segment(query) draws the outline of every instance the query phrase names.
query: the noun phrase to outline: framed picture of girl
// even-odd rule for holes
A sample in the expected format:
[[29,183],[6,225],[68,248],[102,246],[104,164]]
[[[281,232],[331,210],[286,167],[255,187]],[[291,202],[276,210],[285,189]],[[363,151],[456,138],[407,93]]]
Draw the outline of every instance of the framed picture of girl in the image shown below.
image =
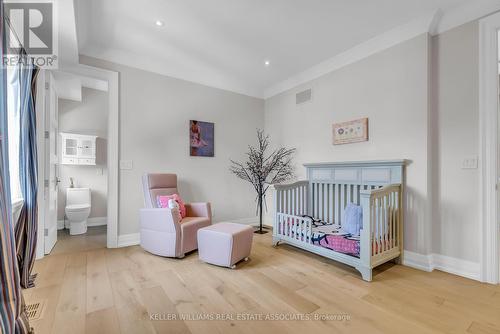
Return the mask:
[[190,136],[190,156],[209,157],[214,157],[214,123],[198,121],[196,120],[190,120],[190,126],[189,130]]

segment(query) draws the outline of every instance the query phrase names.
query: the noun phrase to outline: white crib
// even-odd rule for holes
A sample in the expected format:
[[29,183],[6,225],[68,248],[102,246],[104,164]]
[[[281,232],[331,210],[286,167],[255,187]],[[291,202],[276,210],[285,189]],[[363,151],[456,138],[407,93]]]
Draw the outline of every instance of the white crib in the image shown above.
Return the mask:
[[[275,185],[273,240],[275,246],[283,242],[354,267],[361,273],[363,280],[372,281],[372,269],[395,258],[400,264],[403,252],[403,202],[405,170],[406,160],[383,161],[351,162],[306,164],[308,180],[285,185]],[[359,248],[359,258],[313,244],[312,238],[313,226],[311,219],[302,217],[302,215],[308,215],[342,227],[344,207],[350,202],[361,205],[363,212],[363,227],[360,233]]]

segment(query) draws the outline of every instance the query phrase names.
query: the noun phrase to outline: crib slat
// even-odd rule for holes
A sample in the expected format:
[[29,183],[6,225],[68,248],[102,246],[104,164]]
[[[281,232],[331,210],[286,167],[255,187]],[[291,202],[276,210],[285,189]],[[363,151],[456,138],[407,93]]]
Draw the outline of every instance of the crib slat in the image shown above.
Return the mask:
[[395,246],[395,226],[396,222],[395,215],[395,193],[392,193],[391,196],[391,211],[392,215],[391,217],[392,221],[391,240],[391,247],[394,248]]
[[372,256],[375,255],[375,250],[376,252],[375,246],[376,240],[374,236],[375,234],[375,220],[376,214],[375,216],[376,210],[376,200],[371,200],[371,208],[370,215],[371,213],[370,222],[370,229],[371,233],[370,236],[371,250],[371,254]]
[[388,204],[388,195],[384,196],[384,239],[383,237],[384,243],[384,251],[386,251],[389,249],[388,244],[389,226],[390,222],[388,212],[389,207]]
[[377,250],[377,254],[381,253],[380,252],[380,248],[382,247],[382,245],[380,241],[380,231],[382,216],[382,206],[380,202],[380,198],[377,198],[377,246],[378,244]]
[[347,186],[347,194],[346,203],[348,203],[352,202],[352,194],[351,185],[347,185],[346,188]]
[[328,204],[329,211],[328,214],[328,221],[330,224],[334,221],[333,216],[333,189],[334,185],[333,184],[329,184],[328,187],[328,199],[329,197]]

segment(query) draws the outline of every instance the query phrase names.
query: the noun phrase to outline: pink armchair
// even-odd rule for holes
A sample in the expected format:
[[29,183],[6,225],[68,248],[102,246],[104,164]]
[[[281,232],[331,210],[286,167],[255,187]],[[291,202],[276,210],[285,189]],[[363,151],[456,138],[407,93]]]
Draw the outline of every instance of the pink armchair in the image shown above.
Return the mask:
[[171,195],[178,192],[177,185],[177,178],[176,174],[145,174],[143,177],[143,187],[145,202],[145,208],[140,210],[140,225],[141,247],[147,251],[156,255],[181,258],[188,252],[198,249],[197,238],[197,231],[201,228],[211,225],[211,212],[210,203],[196,203],[186,204],[187,216],[181,220],[178,219],[179,214],[173,214],[173,211],[178,209],[158,208],[157,201],[157,196],[162,195]]

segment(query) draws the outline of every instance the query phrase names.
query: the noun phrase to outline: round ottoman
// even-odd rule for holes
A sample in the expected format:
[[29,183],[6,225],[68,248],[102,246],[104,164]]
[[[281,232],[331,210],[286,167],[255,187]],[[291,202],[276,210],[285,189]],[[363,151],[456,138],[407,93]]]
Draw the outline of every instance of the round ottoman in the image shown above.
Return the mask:
[[199,258],[204,262],[220,266],[228,267],[234,269],[236,263],[242,260],[248,260],[251,251],[253,236],[253,230],[250,226],[233,223],[224,222],[215,224],[199,229],[197,233],[198,248]]

